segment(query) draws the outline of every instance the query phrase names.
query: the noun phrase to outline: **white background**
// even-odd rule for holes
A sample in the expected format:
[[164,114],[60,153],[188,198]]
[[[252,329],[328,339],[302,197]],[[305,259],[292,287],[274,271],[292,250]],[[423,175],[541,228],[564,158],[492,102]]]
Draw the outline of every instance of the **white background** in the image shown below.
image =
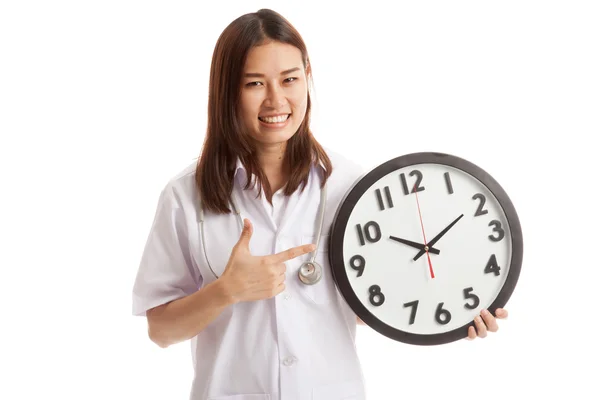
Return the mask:
[[320,142],[370,167],[402,154],[427,150],[445,151],[468,159],[490,172],[507,190],[520,215],[526,244],[521,278],[507,308],[511,314],[489,338],[434,347],[413,347],[389,340],[360,326],[357,341],[370,399],[523,398],[565,398],[598,399],[597,378],[600,262],[598,252],[598,136],[600,128],[600,15],[596,1],[488,1],[350,2],[300,1],[174,2],[107,1],[2,1],[0,8],[0,305],[0,399],[187,399],[192,376],[189,341],[161,350],[147,339],[144,319],[131,317],[131,289],[160,190],[169,178],[197,157],[205,130],[208,75],[213,47],[219,34],[234,17],[270,6],[288,18],[305,37],[313,64],[316,102],[313,129]]

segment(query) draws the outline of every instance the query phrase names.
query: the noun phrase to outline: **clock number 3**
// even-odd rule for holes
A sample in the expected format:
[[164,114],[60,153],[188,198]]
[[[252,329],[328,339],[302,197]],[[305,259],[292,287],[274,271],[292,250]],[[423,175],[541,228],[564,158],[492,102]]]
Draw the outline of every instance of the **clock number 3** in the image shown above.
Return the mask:
[[504,230],[502,229],[500,221],[496,220],[492,220],[488,225],[489,226],[493,226],[493,227],[492,231],[498,234],[497,236],[492,234],[488,236],[491,241],[497,242],[503,239],[505,234]]

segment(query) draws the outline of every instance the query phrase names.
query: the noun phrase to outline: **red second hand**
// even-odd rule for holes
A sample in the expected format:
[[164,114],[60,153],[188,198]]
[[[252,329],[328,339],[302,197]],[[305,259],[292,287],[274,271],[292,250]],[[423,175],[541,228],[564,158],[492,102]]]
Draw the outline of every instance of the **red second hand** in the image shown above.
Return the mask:
[[[414,191],[417,203],[420,221],[421,224],[424,243],[425,246],[427,246],[427,241],[425,235],[421,212],[416,188],[416,184],[415,183],[414,190]],[[429,252],[427,247],[425,247],[425,250],[427,257],[429,265],[430,272],[431,278],[435,278],[434,274],[431,261]]]

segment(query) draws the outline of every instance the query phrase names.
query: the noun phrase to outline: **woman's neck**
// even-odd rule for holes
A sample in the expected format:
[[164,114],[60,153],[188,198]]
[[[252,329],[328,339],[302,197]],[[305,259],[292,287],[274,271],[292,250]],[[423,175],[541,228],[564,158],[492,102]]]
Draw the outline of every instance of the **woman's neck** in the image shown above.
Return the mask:
[[257,156],[259,163],[266,175],[273,193],[285,186],[289,177],[289,172],[284,162],[286,145],[285,143],[263,146],[257,150]]

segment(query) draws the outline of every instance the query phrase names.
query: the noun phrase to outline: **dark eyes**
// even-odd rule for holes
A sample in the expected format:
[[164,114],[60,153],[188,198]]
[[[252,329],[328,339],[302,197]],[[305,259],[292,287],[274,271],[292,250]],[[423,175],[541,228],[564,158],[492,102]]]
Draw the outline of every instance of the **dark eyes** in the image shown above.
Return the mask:
[[[246,84],[246,86],[251,87],[262,85],[263,85],[263,83],[259,81],[253,81],[255,82],[250,82]],[[299,78],[294,77],[291,77],[284,79],[283,83],[291,83],[298,79]]]

